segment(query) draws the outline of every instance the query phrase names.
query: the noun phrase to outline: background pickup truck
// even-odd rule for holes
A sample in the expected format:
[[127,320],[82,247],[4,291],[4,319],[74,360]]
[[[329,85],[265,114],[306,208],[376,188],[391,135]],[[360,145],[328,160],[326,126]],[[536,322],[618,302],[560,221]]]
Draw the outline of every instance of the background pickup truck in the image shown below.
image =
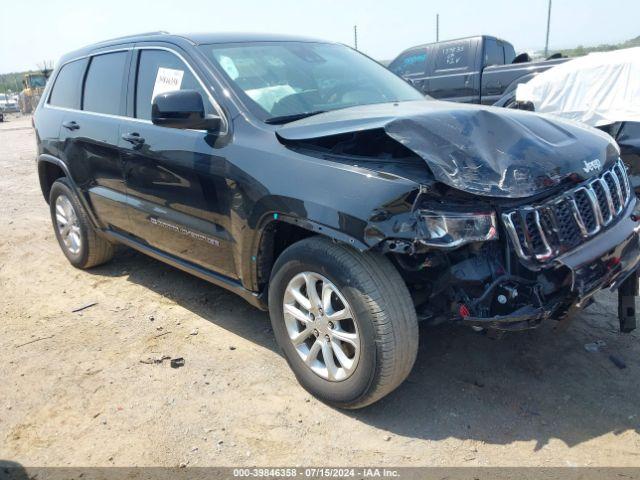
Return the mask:
[[490,36],[477,36],[411,47],[403,52],[389,64],[389,69],[411,83],[423,92],[436,99],[472,103],[493,104],[507,93],[514,90],[519,83],[527,82],[535,75],[569,59],[559,58],[537,62],[530,62],[527,53],[516,56],[514,48],[509,42]]

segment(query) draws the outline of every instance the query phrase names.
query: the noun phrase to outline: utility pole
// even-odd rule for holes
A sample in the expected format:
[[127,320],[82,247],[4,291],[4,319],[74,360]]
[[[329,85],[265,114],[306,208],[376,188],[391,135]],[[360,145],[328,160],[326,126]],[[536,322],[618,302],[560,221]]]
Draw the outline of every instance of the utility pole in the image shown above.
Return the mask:
[[358,49],[358,44],[357,29],[357,25],[354,25],[354,47],[357,51]]
[[439,14],[436,14],[436,42],[440,41],[439,40]]
[[546,59],[548,56],[549,39],[550,25],[551,12],[552,4],[552,0],[549,0],[548,7],[547,25],[546,36],[544,55]]

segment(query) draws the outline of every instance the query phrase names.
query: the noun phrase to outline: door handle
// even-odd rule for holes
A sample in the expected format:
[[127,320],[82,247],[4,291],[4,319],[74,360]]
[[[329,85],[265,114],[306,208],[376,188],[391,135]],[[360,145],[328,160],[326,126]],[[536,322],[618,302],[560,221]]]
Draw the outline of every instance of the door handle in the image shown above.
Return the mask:
[[145,143],[145,138],[141,137],[139,133],[135,132],[132,133],[124,134],[123,133],[122,138],[123,140],[128,142],[134,145],[135,146],[140,146]]
[[71,131],[77,130],[81,127],[80,126],[77,122],[73,121],[66,121],[62,123],[62,125],[63,127]]

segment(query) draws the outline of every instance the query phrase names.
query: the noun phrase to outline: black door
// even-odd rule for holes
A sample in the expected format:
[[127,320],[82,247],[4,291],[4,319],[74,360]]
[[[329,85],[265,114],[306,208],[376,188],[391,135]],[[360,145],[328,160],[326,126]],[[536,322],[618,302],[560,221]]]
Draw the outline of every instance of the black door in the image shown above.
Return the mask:
[[500,66],[505,64],[505,53],[503,43],[493,38],[489,37],[484,41],[483,70],[481,92],[481,103],[488,105],[492,105],[501,98],[507,86],[503,82],[505,77],[504,71],[488,68],[494,66]]
[[57,74],[49,81],[53,82],[49,96],[44,102],[42,107],[34,117],[35,124],[43,152],[65,160],[65,143],[71,132],[72,127],[64,128],[62,126],[70,111],[79,111],[81,105],[82,85],[88,60],[84,58],[65,63],[61,66]]
[[137,73],[131,87],[133,111],[133,118],[123,121],[120,144],[124,162],[132,234],[145,243],[164,252],[230,277],[237,278],[233,257],[233,239],[229,229],[229,187],[226,181],[225,149],[216,144],[219,138],[204,131],[184,130],[157,126],[150,123],[152,98],[155,94],[178,89],[196,90],[203,96],[206,113],[216,113],[207,93],[189,66],[174,52],[161,49],[142,49],[134,60]]
[[437,47],[434,58],[432,58],[432,73],[428,81],[430,95],[436,99],[472,103],[478,103],[480,99],[479,85],[480,79],[480,72],[475,69],[475,51],[478,44],[467,39],[440,44]]
[[65,159],[76,182],[87,198],[103,228],[127,230],[129,224],[127,210],[123,167],[118,148],[119,138],[120,120],[124,107],[126,78],[128,70],[130,51],[122,51],[93,56],[90,60],[84,80],[84,85],[80,110],[70,110],[65,113],[61,131]]

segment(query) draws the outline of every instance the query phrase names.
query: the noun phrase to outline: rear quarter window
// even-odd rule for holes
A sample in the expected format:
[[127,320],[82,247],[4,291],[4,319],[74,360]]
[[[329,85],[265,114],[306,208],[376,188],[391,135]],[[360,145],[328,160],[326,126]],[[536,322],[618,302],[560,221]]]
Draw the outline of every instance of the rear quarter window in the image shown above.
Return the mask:
[[514,48],[511,44],[505,42],[504,45],[505,59],[505,63],[508,64],[512,63],[516,56]]
[[502,65],[505,63],[504,54],[504,50],[501,42],[495,41],[497,40],[491,38],[487,38],[485,42],[484,57],[483,61],[485,66],[498,65]]
[[82,80],[87,63],[87,59],[81,59],[66,64],[62,66],[59,73],[56,77],[49,99],[49,105],[65,108],[76,109],[80,109],[80,100],[81,96]]
[[84,110],[99,113],[116,115],[120,113],[123,94],[123,87],[124,75],[128,54],[127,52],[117,52],[115,53],[103,54],[92,57],[85,81],[83,100],[82,106]]

